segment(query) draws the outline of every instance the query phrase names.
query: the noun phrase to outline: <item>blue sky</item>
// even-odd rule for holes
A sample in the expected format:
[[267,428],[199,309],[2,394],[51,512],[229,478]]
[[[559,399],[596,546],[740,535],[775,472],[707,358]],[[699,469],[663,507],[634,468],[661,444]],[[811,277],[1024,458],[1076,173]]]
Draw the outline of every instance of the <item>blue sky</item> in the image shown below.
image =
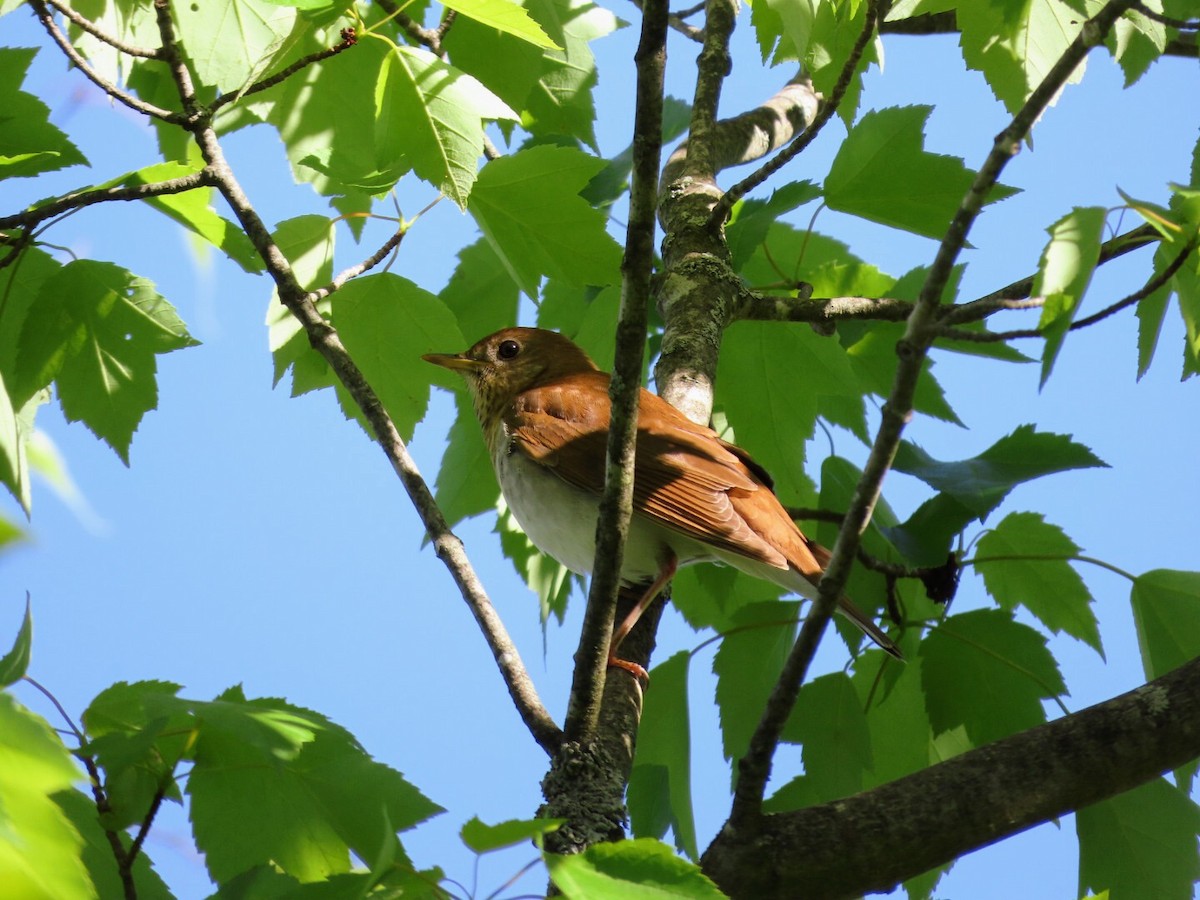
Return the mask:
[[[200,261],[183,236],[151,210],[116,204],[80,212],[46,236],[77,254],[119,262],[154,281],[204,345],[159,358],[159,405],[135,435],[128,469],[87,431],[45,408],[38,422],[59,447],[85,500],[72,507],[39,483],[28,542],[0,557],[0,636],[15,634],[27,590],[34,600],[35,638],[32,672],[74,715],[113,681],[155,678],[181,682],[186,695],[205,699],[238,682],[250,696],[282,696],[332,717],[449,811],[404,839],[419,864],[438,864],[469,885],[472,856],[456,841],[457,828],[474,814],[488,822],[530,816],[538,806],[546,759],[522,728],[473,622],[444,569],[422,541],[422,530],[385,458],[325,393],[290,400],[285,384],[273,391],[264,321],[271,285],[216,258]],[[1130,312],[1070,337],[1048,386],[1038,391],[1038,366],[1015,366],[938,353],[936,373],[968,429],[917,418],[906,435],[942,460],[974,455],[1021,423],[1073,435],[1113,467],[1063,474],[1017,489],[995,519],[1013,509],[1041,511],[1091,554],[1135,573],[1159,567],[1196,568],[1197,385],[1179,382],[1182,325],[1170,312],[1151,373],[1137,383],[1135,332]],[[1136,197],[1164,202],[1167,180],[1185,180],[1200,121],[1196,61],[1165,60],[1128,92],[1108,57],[1093,54],[1083,85],[1068,88],[1003,179],[1025,190],[987,215],[973,233],[962,297],[972,298],[1034,271],[1049,225],[1074,205],[1120,205],[1117,186]],[[866,107],[935,102],[925,146],[978,165],[1008,118],[977,73],[963,73],[954,39],[888,38],[885,73],[869,78]],[[153,136],[136,115],[112,106],[49,49],[41,50],[28,82],[94,165],[43,179],[0,184],[0,210],[154,162]],[[484,516],[457,529],[553,713],[563,714],[581,604],[542,637],[535,599],[511,572]],[[1071,896],[1078,864],[1070,818],[960,860],[936,894],[941,897]],[[1068,637],[1053,638],[1076,710],[1143,681],[1124,580],[1093,568],[1082,572],[1096,598],[1108,663]],[[693,786],[702,847],[727,810],[728,769],[720,754],[708,649],[692,662]],[[280,144],[261,128],[230,137],[227,154],[267,222],[324,209],[308,188],[292,186]],[[442,202],[406,238],[394,269],[433,291],[443,286],[474,227],[451,203]],[[599,141],[608,156],[629,143],[632,28],[600,42]],[[816,225],[892,275],[931,261],[934,243],[825,211]],[[181,814],[171,809],[152,833],[146,848],[180,897],[204,896],[207,880]],[[759,70],[749,22],[742,15],[734,49],[748,66],[727,83],[722,110],[730,115],[768,96],[787,74]],[[453,404],[438,392],[411,448],[428,480],[435,477]],[[1086,302],[1093,310],[1124,295],[1144,279],[1144,261],[1136,255],[1105,269]],[[784,173],[789,179],[822,178],[844,129],[838,123]],[[22,10],[0,21],[0,45],[46,46],[31,16]],[[689,98],[695,46],[672,37],[671,93]],[[496,887],[533,855],[523,847],[482,864],[481,894]],[[670,613],[662,629],[657,659],[705,640]],[[884,493],[903,515],[926,496],[910,478],[892,475]],[[340,232],[338,263],[355,262],[387,235],[376,226],[359,248]],[[990,603],[977,579],[967,577],[954,607],[959,612]],[[399,202],[410,215],[434,197],[428,185],[405,182]],[[842,667],[846,650],[832,639],[818,658],[825,671]],[[838,452],[861,460],[864,452],[847,433],[833,433]],[[53,711],[31,691],[21,698],[54,722]],[[823,435],[809,448],[814,469],[829,447]],[[21,516],[6,497],[4,514]]]

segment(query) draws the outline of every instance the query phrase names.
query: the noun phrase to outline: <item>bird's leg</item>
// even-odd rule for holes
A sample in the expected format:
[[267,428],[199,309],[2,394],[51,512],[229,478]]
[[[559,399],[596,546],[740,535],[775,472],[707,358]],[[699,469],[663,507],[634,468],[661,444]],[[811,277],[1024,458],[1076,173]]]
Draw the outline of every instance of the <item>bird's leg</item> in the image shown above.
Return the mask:
[[610,643],[608,663],[609,667],[617,667],[629,672],[643,682],[648,682],[648,675],[645,669],[639,664],[617,657],[619,646],[636,625],[645,611],[675,574],[677,570],[677,556],[668,550],[657,576],[646,590],[618,628],[614,630]]

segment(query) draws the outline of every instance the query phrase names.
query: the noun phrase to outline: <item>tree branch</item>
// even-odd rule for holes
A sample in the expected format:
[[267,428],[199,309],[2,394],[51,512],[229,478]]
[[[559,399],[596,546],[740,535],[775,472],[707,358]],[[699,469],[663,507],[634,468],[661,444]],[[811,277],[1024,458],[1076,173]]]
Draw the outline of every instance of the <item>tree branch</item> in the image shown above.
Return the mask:
[[[1091,326],[1130,306],[1137,304],[1161,288],[1171,279],[1197,247],[1198,239],[1194,235],[1164,269],[1153,274],[1141,288],[1095,313],[1071,323],[1067,330],[1074,331]],[[1022,338],[1043,337],[1045,333],[1041,327],[1000,332],[975,332],[940,325],[933,328],[936,337],[969,341],[977,343],[991,343]],[[1032,305],[1042,306],[1040,297],[1037,303]]]
[[183,123],[183,117],[176,113],[145,102],[119,88],[98,74],[74,47],[58,27],[46,5],[45,0],[29,0],[30,6],[48,34],[68,59],[94,84],[111,97],[136,111],[145,115],[178,125]]
[[347,351],[335,329],[314,306],[313,297],[299,283],[289,263],[247,197],[225,157],[210,117],[204,114],[196,102],[191,77],[176,41],[169,0],[154,0],[166,59],[190,122],[188,126],[212,174],[214,182],[264,262],[283,303],[303,326],[314,349],[321,354],[363,413],[426,528],[439,558],[443,560],[483,633],[520,716],[538,744],[550,755],[561,745],[562,733],[542,704],[518,652],[468,560],[460,540],[453,535],[392,420]]
[[880,425],[819,586],[819,594],[781,671],[744,757],[739,762],[739,772],[729,826],[735,830],[746,827],[761,815],[763,795],[782,728],[790,713],[814,653],[835,608],[854,561],[861,537],[869,522],[885,476],[890,469],[904,429],[912,414],[916,385],[933,340],[942,294],[970,229],[1003,170],[1039,116],[1091,48],[1099,43],[1117,18],[1137,0],[1111,0],[1095,16],[1083,23],[1079,33],[998,138],[949,225],[897,348],[899,363],[890,396],[883,406]]
[[127,55],[141,58],[154,59],[159,57],[159,52],[157,48],[144,48],[129,44],[102,30],[94,23],[80,14],[69,6],[56,0],[44,0],[47,4],[81,29],[104,43]]
[[727,219],[734,204],[752,190],[760,185],[809,146],[838,109],[852,80],[866,47],[874,36],[880,14],[881,0],[869,0],[866,10],[864,26],[851,50],[828,99],[821,103],[816,116],[806,130],[786,148],[749,176],[731,187],[720,199],[712,211],[711,217],[714,222],[723,222]]
[[798,811],[763,816],[747,830],[722,829],[701,859],[703,870],[734,898],[839,898],[892,889],[895,885],[971,851],[1135,787],[1200,755],[1200,658],[1142,687],[1087,709],[980,748],[856,796]]
[[341,29],[339,43],[301,58],[274,75],[266,77],[244,89],[236,92],[223,94],[215,99],[209,109],[209,114],[214,114],[227,104],[268,89],[286,80],[304,68],[335,56],[357,44],[356,30],[351,26]]
[[30,228],[62,213],[102,202],[143,200],[152,197],[180,193],[214,184],[213,174],[206,168],[179,178],[138,185],[120,186],[91,190],[70,194],[16,214],[0,217],[0,229],[21,227]]
[[575,659],[575,672],[564,730],[568,741],[589,742],[594,737],[601,707],[625,541],[632,512],[634,458],[638,408],[654,259],[658,172],[660,165],[667,22],[667,0],[645,0],[640,41],[635,57],[637,76],[629,218],[622,268],[622,285],[614,367],[610,388],[611,421],[608,435],[605,483],[597,522],[595,562],[581,636]]

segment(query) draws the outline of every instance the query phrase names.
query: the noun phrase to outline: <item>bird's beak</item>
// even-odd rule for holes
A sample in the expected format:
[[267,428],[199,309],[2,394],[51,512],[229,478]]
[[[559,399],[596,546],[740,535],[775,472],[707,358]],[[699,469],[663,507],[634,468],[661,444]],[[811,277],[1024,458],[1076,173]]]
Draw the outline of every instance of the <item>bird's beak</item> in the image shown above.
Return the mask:
[[424,354],[421,359],[438,366],[451,370],[465,373],[476,370],[482,366],[481,362],[469,358],[462,354]]

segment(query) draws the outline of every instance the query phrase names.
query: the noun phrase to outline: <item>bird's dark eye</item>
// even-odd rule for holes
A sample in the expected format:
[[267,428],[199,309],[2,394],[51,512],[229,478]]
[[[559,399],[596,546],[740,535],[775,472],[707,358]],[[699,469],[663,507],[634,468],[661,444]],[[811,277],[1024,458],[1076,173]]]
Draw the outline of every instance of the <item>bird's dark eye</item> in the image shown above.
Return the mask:
[[515,340],[504,340],[499,345],[497,352],[500,359],[510,360],[516,357],[520,351],[520,346]]

